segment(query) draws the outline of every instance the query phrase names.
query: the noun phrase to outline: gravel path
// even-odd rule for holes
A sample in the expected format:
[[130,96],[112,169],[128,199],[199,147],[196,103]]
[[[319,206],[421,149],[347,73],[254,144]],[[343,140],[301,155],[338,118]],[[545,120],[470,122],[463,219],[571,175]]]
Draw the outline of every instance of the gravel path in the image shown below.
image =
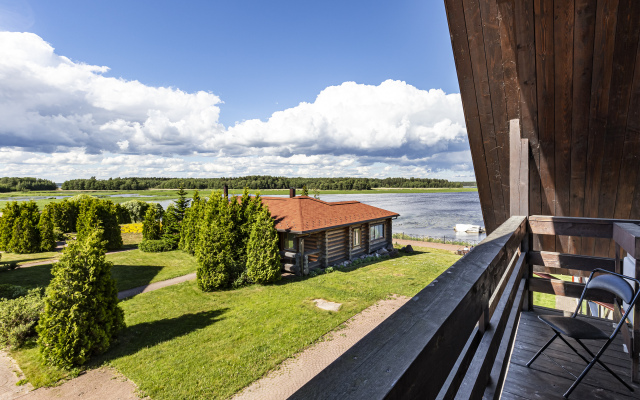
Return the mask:
[[394,237],[393,242],[403,246],[410,245],[413,247],[423,247],[455,251],[463,249],[466,246],[462,245],[457,245],[440,243],[421,241],[408,240],[400,239],[395,239]]
[[396,296],[390,299],[383,300],[368,308],[353,317],[340,327],[325,336],[323,340],[306,349],[302,352],[284,361],[277,370],[272,371],[262,378],[254,382],[232,398],[232,400],[275,400],[284,399],[291,395],[362,338],[408,301],[410,297]]

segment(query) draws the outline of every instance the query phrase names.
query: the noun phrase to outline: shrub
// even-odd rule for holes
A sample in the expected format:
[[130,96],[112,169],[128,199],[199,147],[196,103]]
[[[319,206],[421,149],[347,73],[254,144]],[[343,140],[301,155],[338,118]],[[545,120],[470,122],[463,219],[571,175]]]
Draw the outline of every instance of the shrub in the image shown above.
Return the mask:
[[55,227],[64,233],[76,232],[77,221],[79,212],[79,202],[67,200],[66,199],[61,202],[55,203],[49,203],[44,209],[48,208],[52,216]]
[[180,226],[181,231],[180,236],[179,248],[184,251],[194,256],[198,233],[198,227],[201,222],[203,215],[205,202],[200,199],[197,189],[193,195],[193,200],[190,207],[185,211],[185,214]]
[[199,264],[197,271],[197,282],[200,289],[204,291],[211,291],[229,286],[233,281],[233,273],[235,269],[233,255],[231,234],[233,222],[228,201],[222,199],[220,193],[213,193],[204,206],[203,218],[199,222],[197,232],[197,240],[195,246],[195,254]]
[[262,284],[275,282],[281,278],[281,267],[277,232],[275,228],[275,223],[266,207],[257,214],[255,222],[252,227],[247,250],[247,276],[251,281]]
[[169,246],[171,250],[178,248],[180,240],[180,228],[179,217],[180,215],[177,209],[171,204],[167,209],[164,215],[162,222],[162,240]]
[[0,346],[6,346],[12,348],[16,348],[21,346],[30,338],[36,335],[36,326],[43,310],[44,304],[40,289],[33,289],[26,294],[13,299],[5,300],[0,300]]
[[146,212],[143,224],[143,238],[146,240],[159,240],[161,237],[161,226],[157,212],[157,209],[154,207],[149,207]]
[[102,353],[107,350],[116,334],[124,327],[124,314],[118,303],[117,292],[115,282],[111,275],[112,264],[105,259],[105,241],[101,240],[104,233],[96,229],[87,234],[83,241],[71,242],[65,250],[59,262],[52,267],[53,278],[46,291],[44,311],[37,327],[40,352],[48,363],[66,368],[84,364],[92,355]]
[[138,248],[144,252],[162,252],[169,251],[173,250],[172,246],[163,239],[155,240],[145,240],[140,243]]
[[120,204],[115,203],[115,207],[116,215],[118,223],[119,224],[128,224],[132,222],[131,217],[128,210]]
[[112,250],[121,248],[123,244],[120,227],[117,221],[116,210],[114,203],[108,200],[101,200],[90,197],[82,200],[80,204],[80,210],[77,222],[77,237],[79,241],[83,241],[98,228],[102,233],[102,240],[106,241],[106,248]]
[[1,227],[2,231],[2,250],[20,254],[39,252],[41,241],[38,226],[40,215],[37,205],[33,201],[20,203],[14,202],[14,204],[6,206],[3,212]]
[[53,216],[51,215],[50,208],[46,207],[45,208],[40,216],[38,227],[41,241],[40,244],[40,249],[45,252],[54,250],[56,246],[56,242],[57,236],[55,230],[53,219]]
[[28,293],[27,289],[21,286],[9,284],[0,284],[0,299],[7,299],[11,300],[25,295]]
[[147,203],[136,199],[124,202],[119,205],[128,211],[129,215],[130,221],[134,223],[143,222],[146,212],[149,207],[149,203]]

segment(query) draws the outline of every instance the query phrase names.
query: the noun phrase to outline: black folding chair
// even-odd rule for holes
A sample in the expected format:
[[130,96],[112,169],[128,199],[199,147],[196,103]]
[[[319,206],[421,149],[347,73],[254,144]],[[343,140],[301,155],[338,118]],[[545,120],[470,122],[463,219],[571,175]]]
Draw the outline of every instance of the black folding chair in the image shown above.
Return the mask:
[[[631,286],[624,278],[634,281],[640,288],[640,281],[634,278],[604,270],[599,268],[592,271],[583,291],[575,311],[571,317],[540,315],[539,319],[551,328],[556,333],[536,354],[527,364],[527,368],[541,355],[556,338],[560,338],[569,348],[588,364],[581,374],[562,397],[568,398],[572,392],[596,363],[600,365],[631,391],[635,390],[629,385],[599,359],[622,328],[628,329],[625,322],[640,294],[640,290],[634,291]],[[576,319],[586,293],[590,289],[600,289],[613,294],[618,300],[622,300],[629,305],[625,313],[610,336],[598,328],[582,319]],[[582,340],[607,340],[604,344],[595,356],[583,343]],[[592,358],[591,362],[584,358],[563,336],[572,337]],[[595,272],[601,272],[605,274],[594,277]]]

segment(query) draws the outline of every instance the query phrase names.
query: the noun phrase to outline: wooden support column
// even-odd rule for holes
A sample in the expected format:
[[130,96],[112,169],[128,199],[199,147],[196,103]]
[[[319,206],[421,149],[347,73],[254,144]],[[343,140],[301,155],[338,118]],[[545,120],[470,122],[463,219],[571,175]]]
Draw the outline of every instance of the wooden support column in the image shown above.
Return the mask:
[[388,219],[387,222],[388,229],[387,232],[387,241],[389,245],[393,246],[393,242],[392,225],[392,219]]
[[351,261],[352,260],[353,240],[353,228],[354,227],[350,226],[347,229],[347,236],[348,256],[348,260]]
[[328,231],[324,231],[324,257],[323,264],[324,268],[327,268],[329,263],[329,240]]
[[531,280],[533,277],[533,266],[530,261],[528,253],[533,250],[533,234],[530,232],[525,235],[525,236],[522,242],[521,247],[521,251],[526,254],[523,269],[524,267],[524,275],[526,278],[526,286],[525,284],[526,291],[524,295],[523,304],[523,310],[529,311],[533,311],[533,292],[529,287]]
[[529,216],[529,139],[521,139],[520,128],[520,124],[518,119],[514,119],[510,121],[510,216],[516,215]]
[[370,228],[371,224],[367,222],[366,226],[367,232],[366,231],[367,237],[366,250],[366,254],[368,254],[370,253],[371,245],[371,241]]
[[[304,251],[305,253],[304,246],[304,238],[299,236],[298,241],[298,252],[300,256],[300,265],[299,263],[300,268],[299,268],[301,276],[305,275],[305,260]],[[308,263],[306,266],[307,272],[308,270]]]

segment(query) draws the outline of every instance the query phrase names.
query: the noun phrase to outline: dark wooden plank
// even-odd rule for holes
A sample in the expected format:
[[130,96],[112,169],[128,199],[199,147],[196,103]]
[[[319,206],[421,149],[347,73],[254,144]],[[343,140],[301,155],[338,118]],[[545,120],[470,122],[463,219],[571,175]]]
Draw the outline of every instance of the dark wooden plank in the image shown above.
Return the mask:
[[472,333],[466,345],[456,363],[452,369],[450,374],[437,397],[436,400],[447,400],[454,399],[461,383],[464,378],[470,364],[474,357],[477,348],[483,336],[477,326]]
[[[486,0],[478,2],[482,24],[482,32],[490,96],[491,110],[495,132],[495,138],[498,149],[509,149],[509,119],[507,115],[507,110],[503,62],[502,40],[500,34],[498,6],[497,0]],[[504,211],[503,219],[497,222],[501,223],[509,217],[509,156],[508,152],[496,150],[498,160],[500,181],[500,190],[502,190],[503,207]]]
[[517,72],[517,58],[515,16],[515,6],[513,1],[497,1],[499,30],[501,44],[503,77],[507,116],[507,121],[520,118],[520,91]]
[[[564,281],[560,280],[554,280],[539,278],[531,278],[529,284],[530,290],[537,292],[550,294],[574,298],[580,298],[581,295],[584,289],[584,284]],[[613,296],[606,292],[595,289],[589,289],[585,297],[586,299],[608,303],[613,303]]]
[[[584,217],[584,206],[586,175],[588,143],[589,121],[588,117],[590,107],[595,31],[595,19],[597,0],[576,0],[575,5],[574,30],[573,96],[571,150],[570,216],[577,217]],[[568,253],[581,254],[582,238],[570,237]]]
[[469,52],[469,45],[463,9],[462,0],[445,0],[445,6],[456,68],[465,118],[474,169],[485,227],[489,233],[497,227],[496,220],[492,204],[491,186],[489,184],[488,166],[485,159],[479,115],[475,91],[474,79]]
[[[538,266],[544,266],[552,269],[561,269],[559,268],[591,272],[594,268],[603,268],[610,271],[615,272],[615,259],[589,256],[584,256],[551,252],[537,252],[528,252],[528,263]],[[549,272],[559,274],[561,272]]]
[[489,184],[491,188],[492,204],[494,211],[496,225],[501,224],[507,217],[505,202],[503,193],[500,156],[493,115],[491,91],[489,80],[489,75],[483,30],[483,22],[480,7],[479,0],[463,0],[464,14],[469,45],[469,54],[474,81],[476,100],[481,129],[485,160],[488,170]]
[[[537,92],[535,36],[534,21],[534,0],[523,0],[514,2],[514,16],[516,32],[518,81],[520,92],[520,106],[522,137],[529,140],[530,153],[529,184],[530,188],[529,207],[530,214],[537,215],[542,214],[541,207],[540,154],[540,145],[538,137],[538,115]],[[533,237],[533,247],[539,249],[540,245],[537,237]]]
[[532,233],[543,235],[558,235],[587,237],[604,238],[611,239],[613,228],[612,224],[593,224],[583,223],[576,221],[569,222],[563,221],[540,221],[530,220],[529,223]]
[[[428,286],[294,394],[291,399],[331,399],[434,398],[439,392],[478,321],[507,266],[507,262],[518,247],[525,234],[524,218],[513,217],[499,227],[471,252],[457,262]],[[434,362],[438,362],[439,368],[433,369]]]
[[521,161],[520,163],[520,158],[522,151],[522,145],[519,120],[511,120],[509,132],[510,166],[509,179],[510,185],[510,192],[509,196],[510,202],[510,215],[529,215],[527,214],[523,214],[520,209],[520,189],[519,182]]
[[613,240],[617,243],[634,258],[640,258],[640,226],[632,223],[615,223],[613,226]]
[[[640,218],[640,198],[640,97],[640,45],[639,43],[635,64],[635,74],[632,86],[623,152],[621,169],[616,198],[615,217],[624,219],[631,218]],[[636,204],[634,204],[634,194],[636,199]]]
[[[461,399],[481,398],[485,391],[502,339],[506,327],[511,315],[513,305],[517,297],[520,299],[524,290],[525,281],[522,280],[523,268],[522,268],[526,255],[522,253],[515,264],[515,268],[505,286],[505,291],[506,295],[501,297],[489,324],[489,329],[485,332],[479,345],[474,358],[469,367],[466,375],[457,393],[456,398]],[[515,309],[515,313],[519,312]]]
[[[556,197],[554,180],[555,176],[555,148],[554,115],[555,109],[554,102],[555,98],[554,91],[555,87],[554,52],[554,0],[534,0],[537,85],[539,142],[541,155],[539,170],[541,182],[541,213],[545,215],[556,215],[555,210]],[[555,251],[555,238],[541,237],[542,250]]]
[[[598,207],[604,151],[604,141],[609,102],[609,97],[612,73],[612,65],[615,41],[615,34],[617,15],[618,0],[599,0],[597,5],[595,30],[593,70],[589,119],[589,126],[586,179],[584,213],[584,217],[598,217]],[[582,241],[582,248],[590,251],[590,255],[595,255],[595,240],[590,238]]]
[[[635,63],[640,35],[640,3],[636,0],[620,0],[618,10],[614,56],[613,61],[613,72],[611,84],[610,103],[607,122],[604,155],[602,169],[602,180],[598,208],[598,217],[611,218],[615,215],[616,194],[619,181],[619,177],[630,97]],[[613,248],[610,241],[596,241],[596,253],[613,255]],[[636,183],[624,181],[629,185]]]
[[[554,1],[554,26],[553,30],[554,46],[554,53],[559,55],[554,60],[554,135],[554,162],[555,210],[554,215],[570,216],[571,157],[571,150],[573,91],[574,1]],[[556,251],[565,253],[569,251],[569,237],[556,237]]]

